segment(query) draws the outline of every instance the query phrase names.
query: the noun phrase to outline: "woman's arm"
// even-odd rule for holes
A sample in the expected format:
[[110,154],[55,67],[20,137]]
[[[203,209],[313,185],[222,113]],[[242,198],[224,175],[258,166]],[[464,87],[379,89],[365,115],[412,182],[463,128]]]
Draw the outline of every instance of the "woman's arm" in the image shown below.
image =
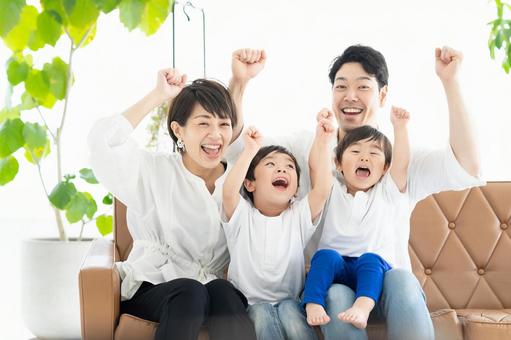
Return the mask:
[[309,157],[309,165],[312,188],[308,195],[309,205],[311,210],[312,222],[320,215],[329,196],[332,184],[332,151],[330,148],[331,139],[335,137],[336,130],[334,126],[333,115],[328,109],[323,109],[318,115],[318,122],[316,130],[316,134],[311,149]]
[[393,106],[391,110],[391,121],[394,128],[394,137],[393,158],[390,170],[391,177],[397,186],[400,192],[405,192],[407,187],[408,173],[408,167],[410,160],[410,148],[408,134],[407,124],[409,120],[409,114],[406,110],[399,108]]
[[230,220],[239,202],[240,196],[239,192],[245,178],[248,169],[253,158],[261,147],[262,137],[258,130],[250,126],[244,134],[245,148],[231,170],[229,172],[223,186],[223,198],[222,202],[223,208],[227,221]]
[[135,129],[143,118],[154,109],[166,101],[168,101],[176,97],[184,86],[186,82],[186,75],[181,75],[178,70],[170,68],[169,69],[159,70],[157,77],[157,82],[156,87],[140,100],[132,106],[126,110],[123,114]]

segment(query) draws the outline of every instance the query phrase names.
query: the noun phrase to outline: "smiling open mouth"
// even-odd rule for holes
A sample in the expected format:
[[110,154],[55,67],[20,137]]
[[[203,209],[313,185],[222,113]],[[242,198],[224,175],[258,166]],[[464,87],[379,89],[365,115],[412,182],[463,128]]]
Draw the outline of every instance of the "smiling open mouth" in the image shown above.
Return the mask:
[[288,181],[284,178],[278,178],[273,181],[272,180],[272,185],[275,187],[282,189],[286,189],[288,186]]
[[359,108],[344,108],[340,110],[346,115],[355,115],[359,114],[363,112],[363,109]]
[[358,167],[355,172],[357,176],[361,177],[365,177],[365,178],[369,177],[371,172],[370,171],[368,168],[362,167]]
[[201,146],[202,150],[207,154],[211,156],[216,156],[219,154],[221,146],[220,144],[204,144],[202,145]]

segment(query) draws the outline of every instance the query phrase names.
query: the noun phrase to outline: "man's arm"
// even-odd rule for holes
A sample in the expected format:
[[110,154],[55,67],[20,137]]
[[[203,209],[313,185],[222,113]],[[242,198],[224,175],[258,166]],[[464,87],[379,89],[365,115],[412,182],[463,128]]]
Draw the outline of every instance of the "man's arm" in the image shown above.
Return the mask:
[[243,110],[242,106],[243,96],[248,82],[258,74],[264,67],[266,60],[266,54],[264,50],[248,49],[240,49],[233,52],[232,57],[232,77],[229,83],[229,91],[236,106],[238,117],[238,124],[233,130],[233,136],[231,143],[239,137],[243,128]]
[[461,92],[458,76],[459,69],[463,58],[462,53],[446,46],[441,49],[439,48],[435,49],[436,65],[436,72],[442,82],[448,103],[449,117],[449,138],[450,144],[456,158],[462,167],[472,176],[478,176],[480,169],[480,160],[471,122]]
[[239,192],[246,176],[247,171],[252,160],[260,148],[262,138],[259,132],[254,128],[250,127],[244,134],[245,148],[233,167],[228,173],[223,186],[223,197],[222,204],[225,215],[228,221],[230,220],[240,200],[240,194]]
[[318,124],[316,129],[316,133],[310,153],[309,158],[309,165],[312,188],[308,195],[309,204],[313,221],[317,219],[323,209],[326,202],[329,196],[332,184],[332,152],[330,148],[330,140],[335,137],[336,130],[333,123],[333,114],[329,114],[328,109],[323,109],[324,113],[318,114]]
[[409,114],[406,110],[399,108],[393,106],[391,110],[391,121],[394,128],[394,142],[392,159],[392,164],[390,170],[390,174],[394,182],[397,186],[400,192],[405,192],[407,187],[408,171],[408,167],[410,159],[410,148],[408,136],[407,124],[409,120]]

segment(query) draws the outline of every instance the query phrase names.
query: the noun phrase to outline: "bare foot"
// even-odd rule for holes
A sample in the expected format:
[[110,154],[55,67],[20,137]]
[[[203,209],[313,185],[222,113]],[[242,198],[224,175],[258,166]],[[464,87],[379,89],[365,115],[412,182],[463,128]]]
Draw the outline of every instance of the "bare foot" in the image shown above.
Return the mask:
[[321,305],[313,303],[307,303],[305,309],[306,309],[307,319],[308,324],[312,326],[321,325],[327,324],[330,320],[330,319],[323,307]]
[[350,323],[354,326],[360,329],[365,329],[367,325],[367,322],[369,315],[375,304],[373,300],[369,298],[365,297],[359,297],[355,302],[352,307],[343,312],[341,312],[338,316],[339,319],[344,322]]

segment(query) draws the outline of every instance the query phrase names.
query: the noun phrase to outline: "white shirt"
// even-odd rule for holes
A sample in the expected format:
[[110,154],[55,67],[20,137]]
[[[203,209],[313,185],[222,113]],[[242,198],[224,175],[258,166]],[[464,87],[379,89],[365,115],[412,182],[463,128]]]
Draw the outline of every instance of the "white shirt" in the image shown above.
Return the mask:
[[313,224],[307,196],[293,204],[278,216],[270,217],[261,214],[252,204],[241,197],[231,219],[227,222],[224,215],[223,224],[231,259],[228,271],[228,278],[247,298],[249,305],[264,302],[273,304],[288,298],[298,298],[303,288],[305,273],[303,251],[317,225]]
[[126,300],[132,297],[144,280],[156,284],[179,278],[192,278],[204,283],[222,276],[223,270],[229,259],[224,235],[221,225],[220,209],[223,183],[227,171],[215,182],[215,191],[211,195],[206,186],[204,180],[188,171],[183,164],[181,155],[153,153],[139,149],[136,143],[130,136],[133,131],[132,126],[124,116],[116,115],[98,121],[93,127],[88,137],[90,153],[90,163],[98,180],[116,197],[127,206],[127,216],[128,228],[133,239],[133,247],[126,261],[117,263],[122,280],[121,289],[121,300]]
[[[478,176],[472,176],[459,164],[449,144],[444,149],[432,150],[412,150],[411,158],[409,163],[407,185],[407,192],[409,207],[406,211],[400,213],[405,214],[399,218],[401,232],[396,235],[394,260],[396,268],[403,268],[411,271],[411,264],[408,251],[408,244],[410,229],[410,216],[417,202],[434,193],[452,190],[461,190],[476,186],[486,185],[484,181]],[[277,138],[265,138],[264,145],[277,144],[285,147],[295,156],[302,171],[300,178],[299,197],[303,197],[311,188],[309,175],[308,158],[315,134],[310,131],[301,131],[291,135]],[[323,231],[324,221],[326,214],[326,209],[323,213],[323,218],[315,232],[305,252],[308,260],[316,250]],[[239,138],[229,147],[227,158],[232,161],[237,158],[243,147],[243,138]],[[332,149],[336,147],[336,142],[332,140]],[[335,168],[332,173],[336,173]]]

